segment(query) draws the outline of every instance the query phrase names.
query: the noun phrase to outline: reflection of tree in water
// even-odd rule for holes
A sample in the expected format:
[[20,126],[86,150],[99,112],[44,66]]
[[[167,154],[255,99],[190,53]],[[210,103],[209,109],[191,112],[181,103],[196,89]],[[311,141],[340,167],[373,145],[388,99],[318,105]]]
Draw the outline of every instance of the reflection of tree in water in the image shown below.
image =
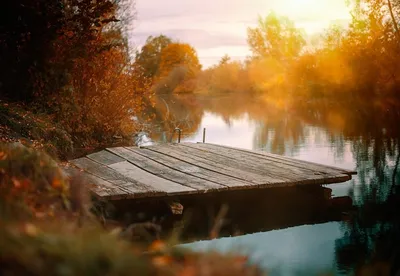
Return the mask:
[[381,139],[377,138],[370,144],[360,141],[353,144],[353,149],[354,155],[357,161],[357,169],[359,173],[357,179],[360,186],[357,197],[358,211],[351,217],[349,222],[343,223],[342,227],[344,234],[342,238],[336,241],[336,252],[338,267],[342,270],[348,272],[354,269],[359,270],[368,269],[378,273],[378,269],[391,269],[390,273],[381,275],[393,275],[399,270],[400,226],[400,210],[398,187],[392,185],[400,183],[399,172],[396,173],[396,164],[400,153],[398,139]]
[[270,152],[278,154],[285,154],[287,150],[292,153],[299,147],[297,146],[305,141],[306,130],[303,124],[300,120],[293,118],[288,118],[281,116],[269,116],[257,125],[255,136],[253,138],[253,147],[256,149],[261,149]]
[[[336,258],[338,269],[347,273],[354,270],[360,272],[368,268],[370,275],[398,275],[400,267],[400,212],[399,195],[390,195],[384,202],[377,202],[369,193],[365,193],[364,203],[352,217],[348,222],[342,224],[343,233],[343,237],[337,240],[335,244]],[[389,273],[378,274],[382,269],[390,271]],[[388,186],[392,183],[384,183]]]
[[294,148],[304,140],[304,129],[301,121],[294,117],[294,113],[285,111],[270,105],[266,105],[264,101],[261,103],[259,99],[247,94],[236,94],[234,95],[227,95],[215,97],[204,98],[200,101],[204,107],[205,111],[220,116],[229,127],[231,124],[232,120],[243,118],[244,114],[248,116],[249,120],[256,123],[256,133],[254,137],[253,147],[256,149],[266,149],[275,153],[283,154],[288,147],[287,146],[290,140]]
[[[255,148],[281,154],[294,153],[308,136],[316,140],[327,139],[338,158],[342,157],[350,150],[356,163],[358,175],[354,179],[354,187],[351,193],[359,210],[342,226],[344,236],[336,242],[336,252],[338,268],[345,272],[361,269],[362,265],[369,261],[374,263],[385,261],[387,268],[387,263],[395,264],[398,257],[397,251],[400,246],[399,211],[398,197],[392,183],[400,183],[400,172],[393,176],[400,157],[400,129],[398,125],[400,114],[395,104],[362,102],[344,103],[321,102],[304,105],[300,103],[290,111],[270,107],[246,95],[215,97],[201,97],[168,95],[157,99],[152,112],[156,114],[153,120],[163,130],[170,133],[177,127],[181,127],[186,134],[197,131],[205,111],[221,116],[227,123],[246,115],[252,121],[256,122],[256,132],[253,138]],[[190,120],[190,124],[182,123]]]
[[343,104],[321,103],[311,108],[300,107],[300,117],[308,124],[324,127],[329,131],[331,142],[336,150],[344,148],[338,145],[337,141],[346,141],[350,143],[358,174],[355,178],[355,185],[351,193],[359,210],[351,216],[349,221],[342,224],[344,236],[336,242],[336,253],[338,269],[346,273],[353,271],[361,273],[368,269],[371,276],[386,270],[389,272],[381,275],[394,275],[399,269],[400,230],[399,225],[399,198],[394,185],[400,183],[400,177],[397,171],[400,155],[400,130],[398,126],[400,115],[397,108],[393,104],[379,103],[356,103]]
[[188,136],[196,132],[200,125],[203,114],[202,110],[199,106],[194,98],[190,96],[182,96],[174,94],[167,94],[163,95],[156,95],[153,105],[147,106],[145,115],[143,113],[143,119],[149,122],[152,127],[151,130],[151,137],[156,141],[171,142],[177,128],[182,129],[182,136]]
[[[399,223],[399,200],[395,185],[399,183],[400,178],[397,169],[400,157],[398,120],[399,116],[397,109],[387,108],[383,110],[381,106],[372,106],[367,104],[363,106],[359,105],[351,109],[344,107],[340,111],[346,122],[343,126],[343,135],[345,139],[351,141],[351,148],[357,167],[356,188],[352,192],[358,206],[358,211],[351,216],[350,220],[342,225],[344,236],[336,242],[336,253],[338,268],[347,273],[354,270],[364,275],[365,270],[369,270],[370,275],[375,275],[379,272],[383,275],[394,275],[399,269],[399,250],[400,246],[399,237],[400,232]],[[322,116],[321,120],[326,123],[327,116]]]
[[[318,106],[314,107],[312,112],[305,112],[303,117],[308,123],[324,127],[329,131],[332,144],[336,141],[346,141],[350,143],[351,148],[358,172],[357,183],[361,187],[361,200],[369,195],[373,196],[381,201],[386,199],[391,186],[393,171],[399,155],[399,143],[400,131],[398,127],[398,123],[400,115],[395,107],[384,104],[369,103],[327,104],[324,105],[319,102]],[[338,147],[336,142],[334,149],[339,149],[344,147]]]
[[400,114],[395,106],[383,103],[360,103],[336,104],[319,102],[317,106],[299,106],[293,111],[294,115],[284,113],[278,114],[265,111],[263,120],[260,115],[257,119],[260,123],[257,129],[254,147],[281,154],[292,152],[298,148],[299,143],[303,143],[305,138],[310,135],[315,135],[311,130],[317,128],[316,133],[327,133],[332,149],[336,151],[336,156],[344,156],[345,150],[350,150],[356,163],[358,175],[354,179],[354,186],[350,193],[359,209],[348,222],[342,225],[344,236],[336,242],[336,252],[338,268],[347,273],[354,270],[370,269],[375,272],[386,269],[390,269],[392,275],[399,270],[400,227],[399,196],[395,192],[400,179],[398,171],[400,156],[400,129],[398,125]]

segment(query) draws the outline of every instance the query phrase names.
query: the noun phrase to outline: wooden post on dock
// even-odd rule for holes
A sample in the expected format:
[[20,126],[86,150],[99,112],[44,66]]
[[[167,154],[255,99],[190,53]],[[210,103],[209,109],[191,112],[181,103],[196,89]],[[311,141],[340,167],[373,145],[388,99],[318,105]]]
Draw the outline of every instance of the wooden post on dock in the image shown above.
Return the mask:
[[204,128],[203,131],[203,143],[205,143],[206,132],[206,128]]
[[180,128],[176,128],[175,131],[178,131],[178,143],[182,142],[181,141],[181,129]]

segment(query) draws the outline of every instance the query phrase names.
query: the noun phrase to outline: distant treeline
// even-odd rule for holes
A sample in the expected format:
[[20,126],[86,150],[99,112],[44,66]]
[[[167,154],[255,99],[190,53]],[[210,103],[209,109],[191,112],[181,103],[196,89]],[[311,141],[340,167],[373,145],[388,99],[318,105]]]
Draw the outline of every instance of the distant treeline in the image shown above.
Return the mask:
[[89,142],[94,141],[107,141],[115,135],[130,136],[136,129],[131,117],[141,114],[144,104],[150,101],[149,93],[243,93],[260,96],[271,102],[287,105],[297,99],[344,99],[376,96],[381,97],[398,95],[400,69],[398,63],[400,47],[400,36],[398,24],[400,15],[400,0],[359,0],[354,2],[353,17],[348,27],[332,26],[313,44],[306,41],[306,36],[290,19],[271,13],[264,18],[260,18],[257,27],[248,29],[248,44],[253,54],[243,62],[233,61],[226,55],[216,66],[202,70],[195,48],[188,44],[172,40],[165,36],[149,37],[144,46],[134,53],[130,50],[127,36],[135,10],[133,0],[30,0],[16,0],[3,2],[0,30],[0,95],[3,99],[26,103],[37,112],[47,113],[58,124],[63,126],[73,140]]
[[[359,0],[352,2],[352,19],[348,26],[333,25],[316,39],[311,39],[288,18],[272,13],[259,19],[257,27],[248,29],[248,44],[253,54],[243,62],[232,61],[229,56],[224,56],[216,66],[200,71],[196,55],[192,48],[186,44],[174,43],[166,36],[150,37],[145,46],[137,56],[137,63],[153,81],[155,92],[194,92],[211,94],[220,93],[251,93],[262,96],[269,100],[289,102],[297,98],[319,99],[324,98],[344,99],[375,96],[395,96],[400,83],[400,69],[398,62],[400,47],[400,37],[398,24],[400,15],[400,1]],[[174,70],[166,69],[162,64],[169,54],[182,57],[176,60]],[[181,47],[180,53],[170,50],[168,45],[175,45],[175,49]],[[189,49],[185,51],[183,45]],[[184,55],[186,51],[191,55]]]
[[362,0],[353,3],[352,20],[348,27],[332,26],[322,34],[315,44],[305,42],[306,38],[303,32],[295,27],[294,23],[287,18],[271,13],[265,18],[260,18],[257,27],[248,29],[248,43],[253,54],[243,63],[230,60],[227,56],[222,59],[219,64],[203,72],[199,77],[198,90],[210,93],[217,92],[251,92],[264,95],[271,100],[305,98],[315,99],[322,98],[342,98],[346,99],[362,97],[398,95],[397,91],[400,86],[400,68],[399,64],[400,38],[398,25],[400,14],[400,1]]

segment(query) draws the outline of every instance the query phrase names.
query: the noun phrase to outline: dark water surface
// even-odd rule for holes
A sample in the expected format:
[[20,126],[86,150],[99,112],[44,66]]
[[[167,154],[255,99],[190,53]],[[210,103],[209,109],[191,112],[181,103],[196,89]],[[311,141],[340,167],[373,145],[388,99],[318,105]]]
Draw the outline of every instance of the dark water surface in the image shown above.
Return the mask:
[[[366,269],[387,269],[393,273],[399,269],[398,247],[399,243],[399,206],[396,185],[400,179],[397,169],[399,161],[399,108],[395,101],[386,100],[381,102],[361,101],[338,103],[333,101],[301,102],[292,107],[279,103],[267,103],[262,99],[243,96],[186,96],[166,95],[157,97],[154,107],[148,108],[146,120],[159,127],[153,128],[150,135],[153,141],[176,141],[175,127],[183,130],[183,141],[202,142],[203,128],[206,128],[206,142],[268,152],[358,171],[357,175],[349,182],[307,189],[295,189],[223,195],[218,198],[201,199],[198,205],[189,200],[187,205],[192,205],[192,226],[186,228],[192,240],[203,240],[213,228],[213,220],[222,206],[227,206],[228,210],[219,234],[219,239],[191,243],[185,246],[198,250],[213,249],[223,251],[237,251],[250,254],[252,260],[277,275],[314,275],[329,272],[335,274],[352,274]],[[353,208],[349,203],[348,198],[352,198]],[[337,198],[333,205],[330,197]],[[237,237],[226,237],[237,234]]]

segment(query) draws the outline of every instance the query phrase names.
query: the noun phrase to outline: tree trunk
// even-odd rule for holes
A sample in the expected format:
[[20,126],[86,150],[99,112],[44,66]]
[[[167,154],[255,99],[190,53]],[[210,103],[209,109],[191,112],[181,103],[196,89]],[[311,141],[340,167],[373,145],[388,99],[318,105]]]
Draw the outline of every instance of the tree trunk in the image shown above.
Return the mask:
[[[400,149],[397,150],[399,151],[398,153],[395,165],[392,176],[392,186],[391,184],[390,194],[393,195],[396,187],[395,186],[397,185],[396,180],[396,176],[400,161]],[[398,138],[397,141],[398,142],[399,142]]]
[[400,37],[399,28],[394,15],[392,5],[391,0],[388,0],[388,5],[392,21],[395,29],[396,35],[397,38],[399,43],[400,43]]

